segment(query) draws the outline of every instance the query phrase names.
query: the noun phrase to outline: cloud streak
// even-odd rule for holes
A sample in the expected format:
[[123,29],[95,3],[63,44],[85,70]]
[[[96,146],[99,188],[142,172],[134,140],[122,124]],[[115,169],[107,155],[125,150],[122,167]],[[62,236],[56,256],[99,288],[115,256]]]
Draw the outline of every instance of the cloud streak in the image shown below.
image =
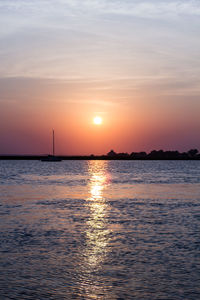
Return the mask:
[[142,17],[153,18],[157,17],[160,18],[172,16],[179,16],[183,15],[188,16],[188,15],[199,16],[200,14],[200,4],[198,0],[147,0],[80,0],[32,0],[28,1],[20,0],[0,0],[0,8],[8,11],[13,10],[18,11],[22,10],[27,11],[27,10],[35,12],[37,11],[43,14],[51,12],[61,12],[65,14],[79,13],[87,11],[88,12],[92,11],[97,13],[114,14],[122,14],[135,16]]

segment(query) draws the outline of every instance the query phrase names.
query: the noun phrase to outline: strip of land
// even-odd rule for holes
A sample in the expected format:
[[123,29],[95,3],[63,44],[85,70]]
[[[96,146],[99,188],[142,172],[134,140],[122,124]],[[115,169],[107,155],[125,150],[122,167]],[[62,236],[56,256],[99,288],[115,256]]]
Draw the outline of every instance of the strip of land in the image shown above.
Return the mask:
[[[58,158],[62,160],[200,160],[200,154],[198,150],[196,149],[192,149],[187,152],[179,153],[181,152],[176,151],[172,151],[154,150],[149,153],[143,152],[132,152],[131,154],[125,153],[117,153],[112,150],[108,153],[105,155],[87,155],[89,156],[81,155],[72,155],[74,156],[66,155],[57,155],[56,158]],[[52,155],[0,155],[0,160],[43,160],[44,158],[53,157]]]

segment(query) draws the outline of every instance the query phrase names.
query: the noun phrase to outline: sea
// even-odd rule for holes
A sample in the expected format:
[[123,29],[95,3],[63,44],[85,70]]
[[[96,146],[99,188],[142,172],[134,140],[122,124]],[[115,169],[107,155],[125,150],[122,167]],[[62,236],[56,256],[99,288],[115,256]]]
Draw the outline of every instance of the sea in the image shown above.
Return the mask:
[[16,300],[31,299],[35,300],[92,299],[120,300],[124,299],[149,300],[200,300],[200,161],[104,161],[92,160],[52,162],[1,160],[0,165],[0,299],[11,299]]

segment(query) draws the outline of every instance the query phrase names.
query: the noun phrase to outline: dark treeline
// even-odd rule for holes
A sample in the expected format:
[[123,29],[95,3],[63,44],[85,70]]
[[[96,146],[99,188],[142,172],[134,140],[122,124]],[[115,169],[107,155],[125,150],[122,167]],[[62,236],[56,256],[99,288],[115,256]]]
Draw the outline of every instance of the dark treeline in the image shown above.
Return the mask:
[[200,154],[198,150],[196,149],[192,149],[187,152],[180,153],[179,151],[170,151],[158,150],[154,150],[149,153],[143,152],[132,152],[131,154],[125,153],[116,153],[112,150],[106,155],[109,157],[119,159],[124,159],[143,160],[192,160],[196,160],[200,159]]
[[[75,155],[71,156],[67,155],[61,155],[55,156],[63,160],[200,160],[200,154],[198,150],[196,149],[192,149],[187,152],[171,151],[158,150],[154,150],[149,153],[143,152],[132,152],[131,154],[125,153],[116,153],[116,152],[112,150],[105,155],[84,155],[86,156],[80,155]],[[48,156],[46,155],[0,155],[0,159],[3,160],[40,160]]]

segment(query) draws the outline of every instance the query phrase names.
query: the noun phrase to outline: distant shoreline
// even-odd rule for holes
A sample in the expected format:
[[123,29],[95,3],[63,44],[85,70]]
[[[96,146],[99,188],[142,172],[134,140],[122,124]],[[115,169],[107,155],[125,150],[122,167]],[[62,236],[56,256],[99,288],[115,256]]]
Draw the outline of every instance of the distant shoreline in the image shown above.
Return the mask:
[[[187,158],[152,158],[148,157],[144,158],[134,158],[130,156],[128,157],[110,157],[106,155],[102,155],[104,156],[55,156],[63,160],[130,160],[128,161],[133,160],[200,160],[200,158],[198,157],[197,157],[191,158],[193,157]],[[2,155],[1,157],[0,155],[0,160],[40,160],[48,156],[44,156],[26,155]]]
[[112,150],[106,154],[104,155],[92,155],[94,154],[88,155],[56,155],[58,156],[49,155],[0,155],[0,160],[39,160],[50,159],[50,162],[54,157],[63,160],[200,160],[200,154],[198,150],[199,149],[192,149],[187,152],[180,153],[179,151],[169,151],[157,150],[153,150],[149,153],[143,152],[132,152],[131,154],[125,153],[116,153],[116,152]]

